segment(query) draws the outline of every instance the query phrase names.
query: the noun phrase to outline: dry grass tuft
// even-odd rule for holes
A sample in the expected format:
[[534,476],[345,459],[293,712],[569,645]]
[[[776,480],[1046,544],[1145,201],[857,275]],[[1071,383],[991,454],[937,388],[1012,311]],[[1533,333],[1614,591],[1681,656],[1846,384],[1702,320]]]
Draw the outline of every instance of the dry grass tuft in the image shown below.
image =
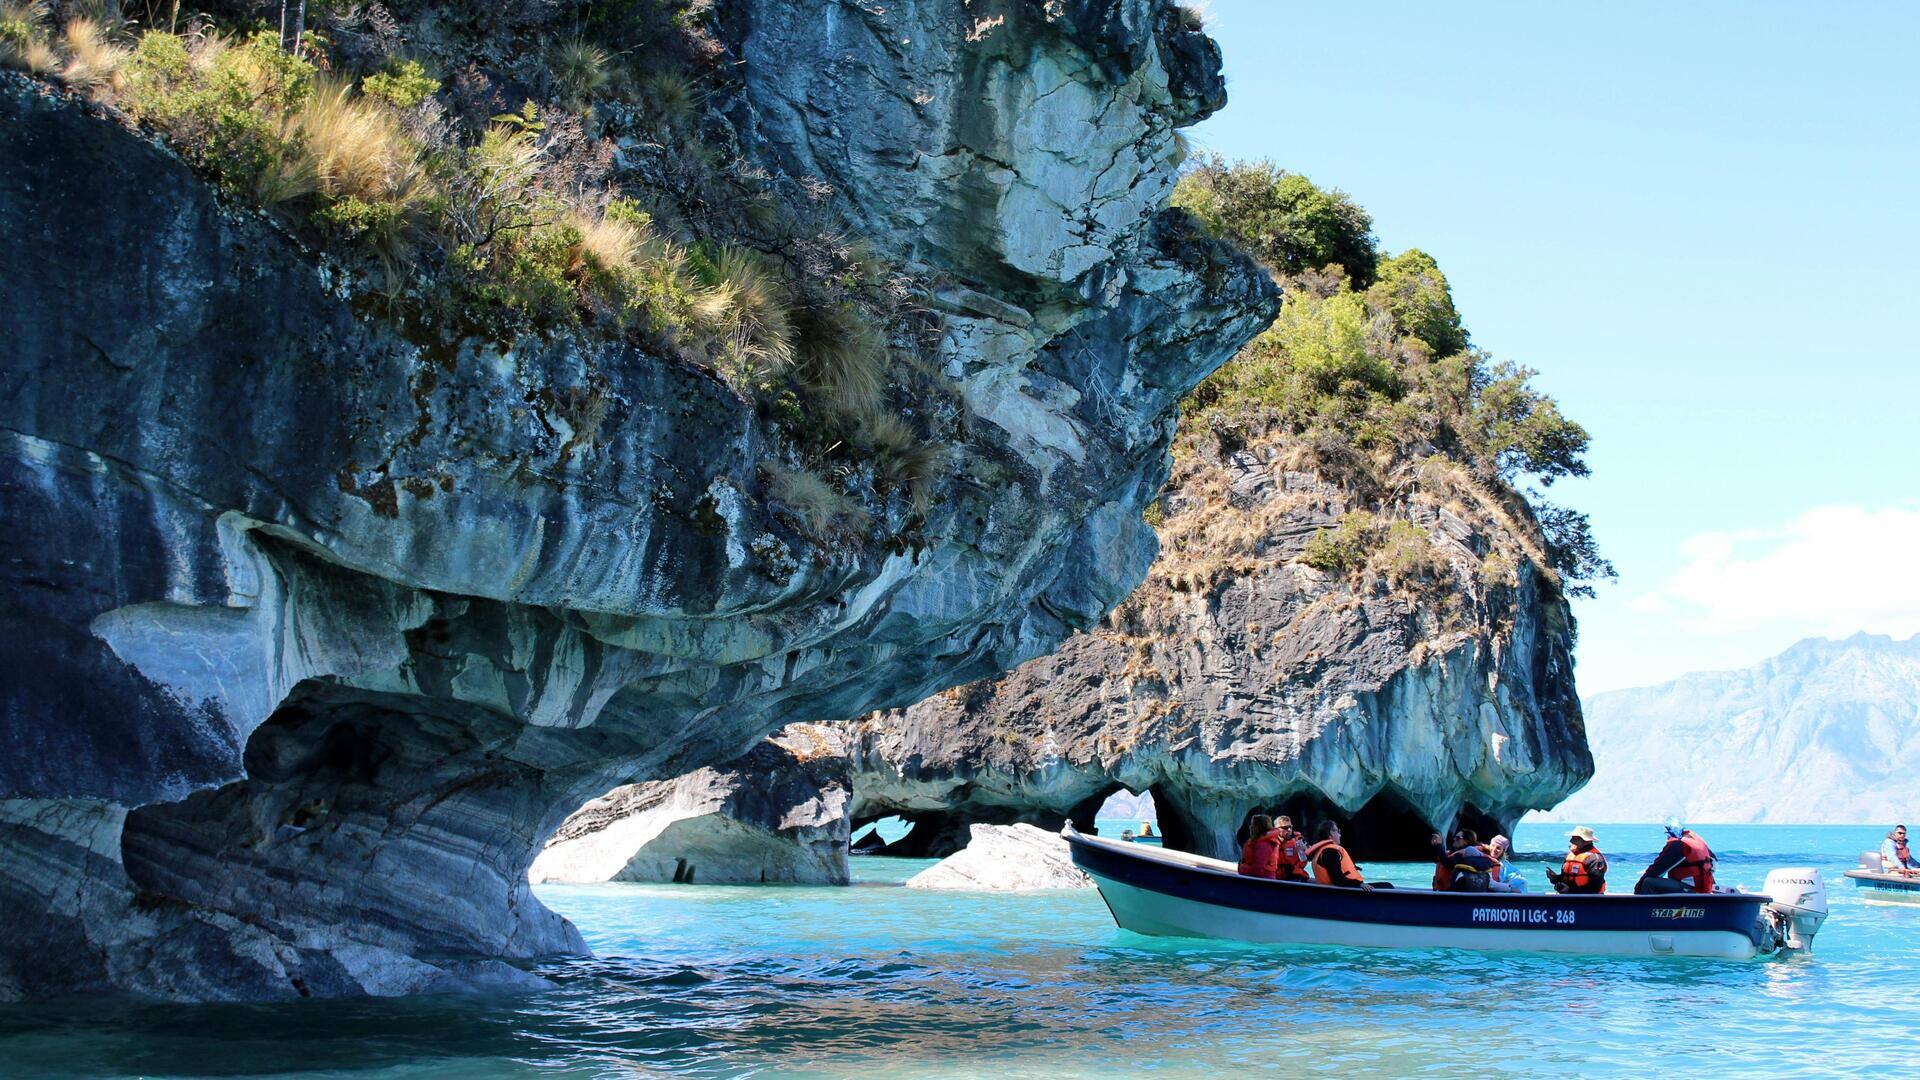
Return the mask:
[[791,296],[779,273],[759,253],[732,246],[723,249],[715,264],[717,281],[694,303],[694,316],[719,349],[718,365],[731,382],[744,388],[758,387],[793,364],[795,357]]
[[892,360],[886,338],[876,318],[848,301],[805,306],[800,313],[799,374],[813,395],[834,412],[863,428],[872,426],[886,412],[885,387]]
[[46,40],[50,13],[46,0],[4,0],[0,5],[0,65],[37,74],[46,74],[58,68],[59,58]]
[[71,20],[64,29],[61,45],[66,57],[58,72],[60,79],[69,86],[96,96],[111,93],[118,83],[118,69],[131,52],[128,48],[114,41],[102,25],[94,19],[84,17]]
[[793,469],[769,463],[766,468],[770,493],[774,499],[786,505],[799,519],[805,531],[817,538],[825,539],[838,532],[862,533],[871,526],[871,517],[851,498],[810,471]]
[[420,195],[423,172],[418,152],[394,113],[377,101],[355,96],[349,84],[329,81],[318,86],[300,110],[294,122],[307,157],[311,157],[317,191],[331,199],[357,198],[370,202],[411,202]]

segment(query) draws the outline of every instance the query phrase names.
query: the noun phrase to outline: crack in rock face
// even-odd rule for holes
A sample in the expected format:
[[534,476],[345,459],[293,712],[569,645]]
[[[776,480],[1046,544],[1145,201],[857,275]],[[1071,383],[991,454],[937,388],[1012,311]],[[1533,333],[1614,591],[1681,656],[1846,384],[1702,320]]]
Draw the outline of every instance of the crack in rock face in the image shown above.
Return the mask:
[[[1164,208],[1176,161],[1172,131],[1220,104],[1218,53],[1159,0],[852,5],[727,0],[717,18],[741,71],[728,111],[750,153],[772,172],[830,183],[855,230],[878,254],[937,281],[938,362],[973,412],[916,543],[814,541],[776,512],[762,470],[781,438],[712,375],[630,345],[565,338],[425,351],[387,322],[361,315],[309,253],[263,216],[225,203],[173,155],[96,107],[10,72],[0,76],[0,268],[14,293],[0,399],[0,613],[12,651],[0,715],[0,900],[11,926],[0,948],[0,998],[115,989],[188,1000],[382,994],[529,983],[517,960],[583,950],[580,936],[529,893],[525,874],[545,838],[589,798],[733,758],[783,723],[853,717],[1012,668],[1098,621],[1137,584],[1156,548],[1139,514],[1164,481],[1176,402],[1272,317],[1277,299],[1264,272]],[[578,440],[565,403],[592,395],[598,436]],[[905,520],[903,504],[869,508],[884,530]]]

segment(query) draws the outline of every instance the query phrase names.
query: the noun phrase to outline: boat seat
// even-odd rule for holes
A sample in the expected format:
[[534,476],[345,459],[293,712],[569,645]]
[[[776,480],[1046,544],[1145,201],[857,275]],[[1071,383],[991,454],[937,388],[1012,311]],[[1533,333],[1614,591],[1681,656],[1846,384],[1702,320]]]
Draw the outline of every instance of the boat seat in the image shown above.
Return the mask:
[[1878,871],[1882,869],[1881,855],[1878,850],[1861,852],[1858,863],[1859,869]]

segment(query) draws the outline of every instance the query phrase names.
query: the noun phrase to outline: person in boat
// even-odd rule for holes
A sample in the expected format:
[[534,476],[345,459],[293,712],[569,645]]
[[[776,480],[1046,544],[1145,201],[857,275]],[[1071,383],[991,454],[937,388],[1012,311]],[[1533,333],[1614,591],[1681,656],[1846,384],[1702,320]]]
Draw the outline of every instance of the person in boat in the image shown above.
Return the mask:
[[1487,844],[1487,852],[1497,865],[1490,875],[1490,890],[1495,892],[1522,893],[1527,892],[1527,885],[1524,877],[1514,871],[1509,860],[1511,841],[1503,835],[1497,835]]
[[1591,827],[1579,826],[1570,833],[1568,854],[1559,873],[1549,870],[1547,876],[1555,891],[1562,894],[1604,894],[1608,865],[1603,853],[1597,848],[1597,837]]
[[1321,824],[1317,833],[1319,840],[1308,848],[1306,853],[1310,863],[1314,880],[1323,885],[1368,889],[1373,887],[1366,883],[1347,851],[1341,845],[1341,831],[1335,823],[1329,821]]
[[1677,820],[1669,819],[1665,825],[1667,840],[1661,851],[1643,873],[1633,890],[1640,895],[1653,895],[1688,892],[1706,894],[1714,892],[1714,855],[1704,840]]
[[1471,830],[1461,829],[1454,834],[1452,850],[1443,842],[1441,834],[1436,832],[1431,835],[1430,842],[1436,868],[1434,887],[1436,891],[1491,892],[1491,881],[1500,864],[1477,841],[1477,837]]
[[1282,839],[1271,818],[1264,814],[1254,814],[1250,820],[1248,828],[1248,838],[1243,845],[1238,868],[1240,874],[1259,878],[1272,879],[1277,877]]
[[1920,860],[1916,858],[1909,848],[1906,825],[1897,825],[1886,837],[1882,846],[1880,856],[1883,871],[1908,875],[1920,874]]
[[1140,832],[1139,834],[1141,838],[1151,838],[1155,836],[1152,820],[1142,820],[1140,824]]
[[1290,817],[1286,815],[1275,815],[1275,827],[1281,838],[1281,843],[1276,876],[1282,880],[1306,881],[1311,880],[1309,872],[1308,844],[1305,836],[1295,829]]

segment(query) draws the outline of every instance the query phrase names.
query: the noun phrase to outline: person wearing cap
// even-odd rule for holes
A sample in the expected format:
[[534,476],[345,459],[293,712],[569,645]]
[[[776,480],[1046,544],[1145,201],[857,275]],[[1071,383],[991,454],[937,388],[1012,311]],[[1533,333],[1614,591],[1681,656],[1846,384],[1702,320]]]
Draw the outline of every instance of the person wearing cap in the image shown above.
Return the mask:
[[1598,849],[1596,835],[1590,826],[1578,826],[1569,835],[1569,850],[1560,873],[1548,872],[1548,878],[1556,892],[1566,894],[1605,894],[1605,879],[1608,867],[1605,857]]
[[1667,840],[1661,851],[1643,873],[1634,890],[1637,895],[1652,895],[1689,892],[1705,894],[1714,892],[1714,855],[1704,840],[1676,819],[1670,817],[1665,824]]

